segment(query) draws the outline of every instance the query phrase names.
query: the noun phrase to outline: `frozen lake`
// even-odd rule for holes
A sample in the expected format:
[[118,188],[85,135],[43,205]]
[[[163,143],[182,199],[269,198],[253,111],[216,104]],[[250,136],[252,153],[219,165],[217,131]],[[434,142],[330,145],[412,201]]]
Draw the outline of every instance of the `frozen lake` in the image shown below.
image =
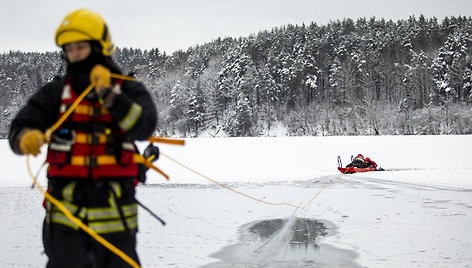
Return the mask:
[[[141,208],[139,221],[138,250],[143,267],[419,267],[471,267],[472,260],[472,162],[467,158],[472,150],[472,135],[462,136],[314,137],[274,138],[188,139],[186,147],[159,146],[163,152],[211,178],[222,182],[236,191],[272,203],[288,203],[306,208],[298,209],[291,206],[265,204],[220,187],[162,157],[155,163],[172,177],[168,183],[156,174],[149,174],[149,184],[137,187],[137,198],[165,220],[167,225],[163,226]],[[6,168],[0,186],[0,214],[0,233],[3,243],[0,267],[44,267],[46,259],[42,253],[41,226],[44,215],[41,193],[29,187],[31,180],[24,170],[24,158],[11,155],[5,140],[0,145]],[[388,171],[361,174],[343,175],[336,170],[336,158],[339,154],[346,164],[351,154],[362,153],[370,157]]]

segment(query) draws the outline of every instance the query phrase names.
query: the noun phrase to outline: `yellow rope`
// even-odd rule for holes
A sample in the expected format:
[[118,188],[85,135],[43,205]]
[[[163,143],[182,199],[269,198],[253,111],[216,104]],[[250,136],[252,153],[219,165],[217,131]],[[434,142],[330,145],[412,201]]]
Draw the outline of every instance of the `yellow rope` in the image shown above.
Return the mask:
[[159,137],[154,136],[150,136],[152,137],[148,138],[148,141],[152,143],[154,142],[170,144],[175,145],[185,145],[185,140],[172,139]]
[[[99,242],[119,256],[133,267],[140,267],[137,263],[121,251],[97,234],[87,226],[83,224],[80,220],[72,215],[60,202],[45,191],[38,183],[36,178],[32,173],[29,164],[28,157],[27,162],[28,171],[38,189],[42,192],[46,199],[47,199],[55,205],[73,222]],[[278,203],[268,202],[243,193],[221,183],[189,167],[165,154],[160,151],[160,154],[177,164],[210,181],[224,188],[251,199],[268,205],[281,206],[290,206],[299,209],[304,209],[324,190],[341,178],[342,174],[339,177],[332,181],[322,189],[308,202],[303,206],[299,206],[288,203]],[[80,95],[71,106],[61,117],[44,135],[47,141],[49,141],[51,135],[68,117],[88,93],[94,88],[95,84],[91,83]],[[112,73],[110,77],[126,80],[135,80],[131,77]],[[162,142],[167,141],[168,144],[170,140],[162,140],[156,137],[151,137],[149,142]],[[167,175],[159,170],[154,169],[165,176]],[[175,144],[184,145],[180,141],[179,142],[175,142]]]
[[46,131],[44,135],[47,141],[49,141],[51,134],[61,126],[62,124],[69,116],[83,99],[93,88],[96,85],[92,83],[84,90],[72,104],[69,108],[59,119],[51,128]]
[[133,259],[128,256],[122,251],[114,246],[87,226],[87,225],[83,224],[81,220],[72,215],[63,204],[51,195],[40,186],[37,179],[37,176],[33,175],[29,162],[29,154],[26,158],[27,162],[27,169],[29,174],[34,181],[34,185],[38,188],[45,198],[59,208],[69,220],[70,220],[87,233],[104,246],[117,255],[129,264],[134,268],[140,268],[139,264],[136,263]]
[[[95,84],[91,83],[78,97],[69,108],[59,119],[51,128],[46,131],[44,135],[46,140],[49,141],[50,137],[54,131],[58,129],[62,124],[70,115],[87,94],[94,88]],[[111,77],[113,78],[127,80],[133,81],[136,79],[135,78],[128,76],[112,73],[111,72]]]
[[303,206],[298,206],[293,204],[287,203],[278,203],[268,202],[249,195],[236,190],[217,181],[199,172],[180,162],[175,159],[164,153],[160,152],[160,156],[161,155],[167,158],[173,162],[186,169],[220,186],[235,193],[251,199],[268,205],[281,206],[288,206],[293,207],[299,209],[303,209],[307,207],[319,194],[342,177],[343,174],[339,175],[336,179],[332,181],[317,193],[315,195],[310,201]]
[[133,77],[119,74],[111,73],[110,77],[111,76],[113,78],[125,80],[133,81],[136,79]]
[[[41,187],[38,182],[36,176],[35,177],[31,171],[29,163],[29,158],[27,154],[27,167],[28,171],[34,182],[34,185],[43,193],[44,197],[59,208],[63,212],[66,217],[87,233],[104,246],[117,255],[133,267],[140,267],[137,263],[123,252],[110,243],[87,226],[84,224],[77,218],[72,215],[63,204],[52,196]],[[44,135],[46,141],[49,141],[51,136],[53,132],[57,130],[62,124],[70,115],[88,93],[94,88],[95,84],[91,83],[78,97],[72,104],[69,108],[50,129],[47,130]],[[134,80],[134,78],[122,75],[116,74],[111,74],[111,77],[127,80]]]
[[341,175],[339,175],[336,179],[332,181],[323,188],[316,194],[313,197],[313,198],[302,207],[301,208],[301,209],[305,209],[317,196],[327,188],[333,184],[342,177],[342,175],[343,175],[345,174],[341,174]]
[[[82,221],[71,214],[63,204],[51,195],[40,186],[37,180],[37,176],[32,173],[31,168],[29,162],[29,155],[27,155],[27,169],[29,174],[34,181],[33,185],[37,187],[47,200],[55,205],[63,212],[66,217],[91,236],[100,243],[125,261],[129,264],[134,268],[139,268],[140,266],[131,258],[124,253],[124,252],[117,248],[95,232],[86,225],[82,223]],[[66,120],[79,104],[88,93],[94,88],[95,84],[91,83],[77,98],[72,104],[69,108],[58,120],[51,128],[46,131],[44,135],[45,139],[49,142],[51,136],[62,124]],[[119,79],[128,80],[134,80],[134,78],[132,77],[112,73],[111,77]]]

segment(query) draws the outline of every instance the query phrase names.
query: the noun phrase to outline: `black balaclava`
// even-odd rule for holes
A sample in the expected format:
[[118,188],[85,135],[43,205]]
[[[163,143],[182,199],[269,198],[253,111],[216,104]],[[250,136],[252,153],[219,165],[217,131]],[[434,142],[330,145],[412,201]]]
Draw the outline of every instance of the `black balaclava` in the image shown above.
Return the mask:
[[100,64],[108,68],[113,73],[121,74],[123,72],[121,70],[112,59],[110,56],[105,56],[101,54],[102,47],[98,42],[94,41],[89,41],[91,48],[91,52],[88,57],[82,60],[77,62],[71,63],[67,60],[67,73],[71,80],[72,88],[79,94],[85,90],[90,84],[90,72],[96,64]]
[[67,74],[69,75],[72,86],[73,89],[79,94],[85,90],[90,84],[90,72],[95,65],[99,63],[99,55],[91,43],[92,47],[91,52],[88,57],[80,61],[72,63],[67,60]]

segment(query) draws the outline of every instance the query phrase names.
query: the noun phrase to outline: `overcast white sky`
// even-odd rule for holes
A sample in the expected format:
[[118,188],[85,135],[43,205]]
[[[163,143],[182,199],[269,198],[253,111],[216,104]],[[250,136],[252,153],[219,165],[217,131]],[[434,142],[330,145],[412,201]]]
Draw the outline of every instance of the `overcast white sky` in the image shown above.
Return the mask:
[[436,16],[440,21],[446,16],[472,16],[472,0],[298,0],[111,0],[84,0],[80,1],[66,0],[0,0],[0,53],[12,50],[29,51],[53,51],[58,50],[54,43],[54,32],[67,12],[80,8],[88,8],[101,14],[108,23],[114,43],[119,47],[132,47],[145,49],[156,48],[169,54],[179,49],[185,50],[191,46],[208,42],[218,37],[237,37],[288,24],[296,24],[316,22],[321,25],[333,20],[347,18],[372,17],[396,20],[405,19],[412,15],[418,17],[421,13],[427,17]]

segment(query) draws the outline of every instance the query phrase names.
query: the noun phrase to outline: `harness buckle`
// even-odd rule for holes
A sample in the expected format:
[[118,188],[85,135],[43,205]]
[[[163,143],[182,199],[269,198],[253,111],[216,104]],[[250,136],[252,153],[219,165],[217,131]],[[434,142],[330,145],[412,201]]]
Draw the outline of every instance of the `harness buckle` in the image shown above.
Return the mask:
[[102,114],[101,106],[93,106],[93,115],[96,116],[101,116]]
[[64,128],[65,129],[61,129],[54,133],[53,137],[52,135],[52,140],[50,144],[50,148],[53,150],[67,152],[71,150],[72,144],[75,144],[74,143],[76,139],[76,132],[73,130],[68,129]]
[[88,166],[92,168],[98,167],[98,160],[96,156],[90,156],[85,158],[85,163],[86,161],[85,165]]
[[100,137],[99,135],[91,134],[90,133],[91,139],[91,144],[96,145],[94,144],[99,144],[100,142]]

